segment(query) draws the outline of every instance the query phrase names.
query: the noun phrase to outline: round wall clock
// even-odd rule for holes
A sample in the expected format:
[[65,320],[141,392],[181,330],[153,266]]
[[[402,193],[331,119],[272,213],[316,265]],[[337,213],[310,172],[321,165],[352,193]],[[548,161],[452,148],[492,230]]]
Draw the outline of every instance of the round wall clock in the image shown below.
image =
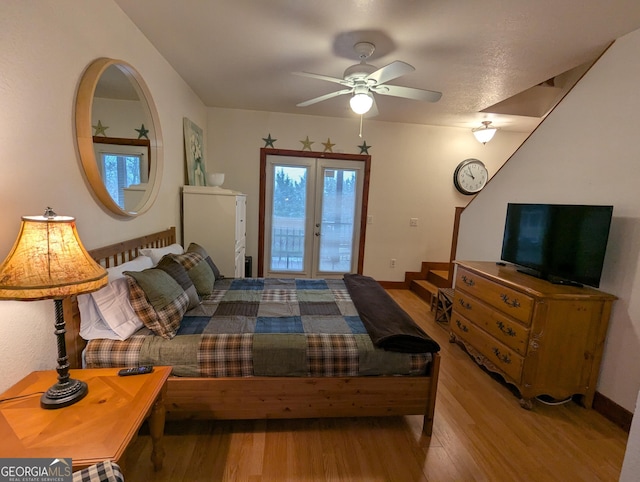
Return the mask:
[[454,172],[453,177],[454,184],[457,190],[463,194],[468,195],[476,194],[483,189],[488,180],[488,172],[486,167],[480,160],[471,158],[463,161],[457,166]]

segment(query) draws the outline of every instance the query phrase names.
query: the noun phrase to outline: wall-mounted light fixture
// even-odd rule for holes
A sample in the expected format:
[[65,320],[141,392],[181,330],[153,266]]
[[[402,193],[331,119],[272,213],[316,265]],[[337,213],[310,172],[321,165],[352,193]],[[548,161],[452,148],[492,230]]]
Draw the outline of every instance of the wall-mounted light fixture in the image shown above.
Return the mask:
[[476,139],[483,144],[485,144],[491,140],[494,136],[498,128],[490,126],[491,121],[483,121],[482,124],[484,126],[472,129],[472,131]]

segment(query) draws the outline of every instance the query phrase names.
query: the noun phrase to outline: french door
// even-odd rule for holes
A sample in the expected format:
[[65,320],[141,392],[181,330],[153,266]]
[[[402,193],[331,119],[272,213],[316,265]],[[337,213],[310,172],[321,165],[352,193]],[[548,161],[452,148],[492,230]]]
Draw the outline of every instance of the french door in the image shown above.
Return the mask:
[[329,278],[339,277],[348,272],[358,272],[361,262],[363,235],[363,204],[368,163],[359,160],[273,154],[266,156],[264,164],[264,221],[261,225],[262,252],[260,276],[273,277]]

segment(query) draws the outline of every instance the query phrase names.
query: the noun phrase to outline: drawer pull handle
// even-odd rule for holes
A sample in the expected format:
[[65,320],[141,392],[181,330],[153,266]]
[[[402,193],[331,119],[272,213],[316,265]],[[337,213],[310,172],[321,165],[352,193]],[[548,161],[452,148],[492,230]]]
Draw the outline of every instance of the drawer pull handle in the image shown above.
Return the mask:
[[467,302],[465,302],[463,298],[459,298],[458,301],[461,307],[465,308],[463,309],[471,310],[472,308],[472,306]]
[[470,287],[474,286],[475,285],[475,281],[473,279],[469,278],[467,278],[464,274],[461,278],[462,282],[466,285]]
[[494,347],[492,350],[493,352],[499,360],[506,364],[510,364],[512,360],[511,359],[508,354],[502,354],[498,348]]
[[469,331],[466,325],[462,324],[459,319],[456,319],[456,324],[460,330],[464,332],[468,332]]
[[504,303],[508,305],[509,307],[516,308],[520,307],[520,302],[516,299],[511,300],[508,295],[504,294],[501,294],[500,297]]
[[504,323],[500,321],[497,321],[496,324],[499,329],[505,334],[512,337],[516,336],[516,332],[510,327],[506,327]]

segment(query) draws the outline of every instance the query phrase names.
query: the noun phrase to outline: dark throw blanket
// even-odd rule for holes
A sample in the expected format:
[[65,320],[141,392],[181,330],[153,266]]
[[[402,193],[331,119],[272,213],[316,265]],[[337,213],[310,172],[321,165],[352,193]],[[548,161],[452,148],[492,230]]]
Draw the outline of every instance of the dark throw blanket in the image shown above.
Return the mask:
[[375,346],[391,351],[407,353],[434,353],[440,350],[438,343],[431,339],[373,278],[357,274],[344,274],[344,280],[353,302],[357,309],[361,319]]

